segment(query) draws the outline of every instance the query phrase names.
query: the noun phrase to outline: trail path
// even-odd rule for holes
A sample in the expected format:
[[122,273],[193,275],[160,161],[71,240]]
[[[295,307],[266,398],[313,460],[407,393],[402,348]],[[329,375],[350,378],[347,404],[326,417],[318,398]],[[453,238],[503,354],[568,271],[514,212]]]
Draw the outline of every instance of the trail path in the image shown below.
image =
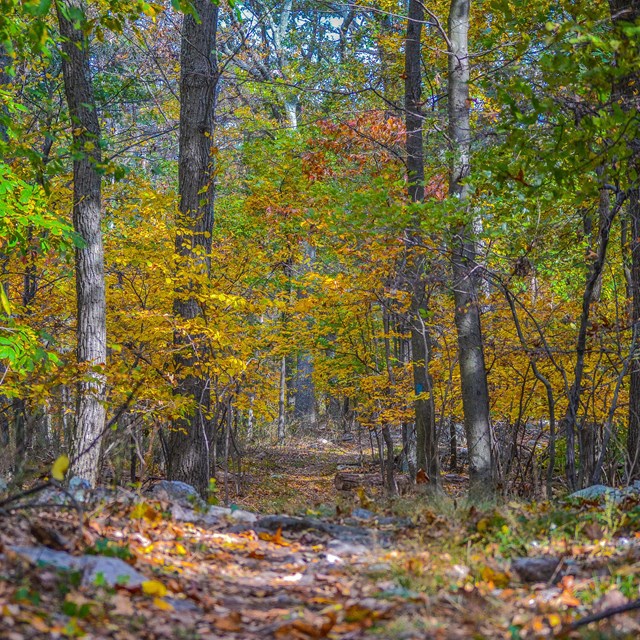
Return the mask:
[[[240,506],[262,512],[299,513],[297,517],[277,515],[255,519],[240,512],[205,516],[189,506],[132,496],[110,500],[84,512],[82,528],[73,509],[38,507],[1,514],[0,545],[0,639],[21,640],[25,638],[202,639],[385,639],[550,638],[579,616],[627,601],[638,589],[640,500],[624,505],[626,514],[637,514],[637,520],[617,524],[616,534],[605,532],[606,517],[591,503],[564,512],[568,522],[589,521],[589,535],[556,537],[556,515],[548,507],[512,506],[510,511],[461,509],[438,513],[411,497],[399,502],[405,513],[393,513],[373,494],[367,508],[336,496],[331,483],[338,464],[354,463],[357,451],[324,447],[294,456],[293,449],[275,448],[251,457]],[[85,557],[90,552],[126,560],[139,581],[120,586],[30,562],[16,546],[64,550],[63,557]],[[638,637],[640,625],[632,612],[603,623],[606,637]],[[519,555],[525,565],[521,576],[514,570]],[[567,637],[583,637],[580,631],[570,631]],[[538,556],[533,566],[526,555]]]

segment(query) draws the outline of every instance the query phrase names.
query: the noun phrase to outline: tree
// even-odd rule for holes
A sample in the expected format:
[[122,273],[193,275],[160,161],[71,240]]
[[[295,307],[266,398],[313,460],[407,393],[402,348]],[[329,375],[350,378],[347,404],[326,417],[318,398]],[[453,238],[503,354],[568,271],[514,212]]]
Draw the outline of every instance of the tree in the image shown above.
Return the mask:
[[98,478],[101,443],[106,418],[104,366],[106,362],[106,308],[103,247],[101,225],[101,150],[100,129],[91,76],[86,7],[82,0],[59,0],[56,5],[62,44],[64,85],[73,134],[73,221],[75,230],[85,245],[76,249],[77,339],[77,359],[82,368],[83,378],[79,384],[74,446],[74,473],[94,484]]
[[448,100],[449,136],[451,143],[451,156],[449,191],[464,219],[453,231],[451,248],[454,283],[455,319],[458,336],[458,346],[463,408],[469,458],[470,496],[475,497],[493,494],[494,477],[488,389],[478,294],[479,270],[476,260],[477,254],[473,223],[469,218],[471,139],[469,85],[470,72],[468,42],[470,0],[451,0],[448,24]]
[[[415,213],[416,219],[412,229],[407,230],[407,282],[411,296],[410,320],[411,326],[411,348],[416,399],[414,403],[417,457],[416,461],[417,471],[421,470],[427,474],[430,484],[437,487],[439,470],[432,381],[428,369],[430,357],[430,339],[425,320],[425,285],[424,276],[425,258],[421,248],[420,220]],[[425,178],[423,140],[423,116],[421,112],[422,88],[421,68],[422,64],[421,47],[422,26],[424,21],[424,8],[421,0],[410,0],[409,5],[405,51],[405,108],[407,169],[409,199],[413,205],[423,202],[425,194]]]
[[211,354],[206,342],[197,330],[197,319],[202,317],[203,311],[198,296],[198,275],[206,277],[210,274],[210,258],[214,217],[214,149],[213,138],[218,81],[216,42],[218,6],[209,0],[196,0],[192,3],[195,14],[187,13],[183,19],[181,42],[179,161],[178,176],[180,201],[175,246],[178,268],[197,271],[193,279],[177,289],[174,304],[174,313],[183,326],[177,329],[174,336],[177,379],[175,393],[193,402],[190,414],[175,423],[169,437],[167,471],[169,478],[192,483],[203,496],[208,490],[211,452],[209,421],[211,382],[203,371],[206,360]]
[[[619,105],[629,120],[637,119],[640,106],[638,99],[638,84],[640,76],[637,65],[637,27],[632,25],[636,24],[640,18],[640,2],[636,0],[608,0],[613,26],[618,32],[622,46],[616,53],[617,73],[613,84],[612,101],[614,105]],[[627,212],[631,234],[631,287],[632,291],[631,322],[636,340],[640,326],[640,140],[637,136],[637,127],[631,126],[627,140],[628,152],[626,181],[628,206]],[[636,355],[631,362],[628,429],[627,436],[627,449],[628,461],[627,478],[629,482],[640,479],[640,358]]]

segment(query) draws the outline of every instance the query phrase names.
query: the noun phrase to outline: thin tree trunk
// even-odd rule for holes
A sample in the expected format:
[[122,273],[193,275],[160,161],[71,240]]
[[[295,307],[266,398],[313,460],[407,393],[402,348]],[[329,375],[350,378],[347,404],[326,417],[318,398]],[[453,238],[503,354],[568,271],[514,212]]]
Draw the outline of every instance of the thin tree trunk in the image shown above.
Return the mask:
[[278,416],[277,433],[277,438],[279,443],[283,443],[286,435],[285,429],[286,425],[286,369],[286,356],[282,356],[281,360],[280,369],[279,396]]
[[561,423],[566,433],[567,444],[566,463],[566,474],[569,487],[573,490],[578,489],[575,459],[575,437],[578,424],[578,412],[580,404],[582,382],[584,374],[588,327],[592,302],[595,289],[604,268],[610,236],[611,226],[625,198],[619,193],[615,202],[602,221],[600,227],[596,257],[593,263],[583,292],[582,309],[576,345],[576,362],[574,372],[574,380],[569,392],[567,409]]
[[[103,247],[101,227],[101,172],[100,129],[92,85],[85,5],[81,0],[60,0],[56,5],[62,43],[64,84],[73,133],[74,153],[73,171],[74,175],[73,221],[75,230],[83,239],[84,246],[76,250],[77,338],[77,360],[84,372],[79,386],[73,454],[73,472],[94,484],[98,478],[102,436],[105,423],[105,376],[102,371],[106,361],[106,308]],[[77,11],[84,17],[77,26]]]
[[[297,356],[297,362],[294,391],[294,418],[304,426],[314,427],[317,421],[315,387],[313,378],[314,366],[312,354],[305,349],[299,352]],[[303,242],[304,258],[298,269],[301,276],[311,270],[316,257],[315,247],[308,243]]]
[[[179,320],[188,322],[202,316],[202,308],[193,294],[199,288],[197,278],[208,277],[210,269],[211,238],[214,218],[214,168],[213,137],[218,75],[216,51],[216,34],[218,18],[218,5],[208,0],[194,0],[193,5],[198,17],[186,13],[183,21],[181,47],[179,169],[179,191],[180,199],[178,223],[175,245],[179,268],[196,271],[192,282],[176,291],[174,313]],[[168,477],[190,483],[202,494],[206,495],[209,483],[210,463],[209,431],[210,417],[210,382],[200,365],[210,356],[204,336],[190,335],[178,330],[174,337],[177,354],[174,359],[179,378],[174,394],[190,399],[195,405],[190,415],[177,421],[169,437]]]
[[[491,497],[495,491],[488,387],[484,356],[478,293],[478,277],[476,267],[476,245],[472,224],[470,220],[455,230],[451,248],[454,281],[455,319],[458,336],[458,345],[464,417],[469,458],[470,496],[474,498]],[[470,0],[451,0],[448,24],[449,50],[448,71],[448,95],[449,135],[452,147],[452,156],[449,185],[450,196],[458,200],[462,210],[466,207],[469,196],[469,188],[466,181],[470,174],[470,123],[468,39]]]

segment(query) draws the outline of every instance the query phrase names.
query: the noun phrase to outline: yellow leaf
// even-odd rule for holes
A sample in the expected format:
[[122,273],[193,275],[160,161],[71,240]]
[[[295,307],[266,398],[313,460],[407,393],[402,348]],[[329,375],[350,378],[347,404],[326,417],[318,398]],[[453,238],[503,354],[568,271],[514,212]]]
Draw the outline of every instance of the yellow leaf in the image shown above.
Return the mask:
[[161,515],[151,506],[144,502],[140,502],[135,505],[132,509],[130,513],[131,519],[141,519],[145,520],[149,522],[154,522],[160,519]]
[[154,597],[153,603],[155,607],[164,611],[170,611],[174,609],[174,607],[169,603],[165,601],[160,598],[156,597],[155,599]]
[[11,315],[11,309],[10,305],[4,286],[0,283],[0,306],[4,312],[7,316]]
[[63,481],[66,473],[69,467],[70,463],[69,459],[67,455],[63,454],[57,458],[52,467],[51,474],[54,479],[59,481]]
[[142,589],[145,594],[160,597],[164,597],[167,593],[167,589],[164,584],[156,580],[150,580],[142,583]]
[[559,615],[554,613],[548,615],[548,620],[549,624],[551,627],[555,627],[561,625],[561,619]]

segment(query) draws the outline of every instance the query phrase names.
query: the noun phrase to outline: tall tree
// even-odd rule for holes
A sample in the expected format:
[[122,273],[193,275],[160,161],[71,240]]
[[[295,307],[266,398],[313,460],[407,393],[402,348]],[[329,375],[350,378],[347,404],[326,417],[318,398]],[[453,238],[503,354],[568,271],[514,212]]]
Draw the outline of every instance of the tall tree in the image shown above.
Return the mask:
[[[630,120],[637,120],[640,109],[640,101],[638,97],[638,84],[640,80],[640,73],[637,66],[637,36],[624,29],[624,24],[637,23],[640,18],[640,0],[608,0],[612,22],[619,32],[621,46],[616,53],[616,64],[617,68],[612,93],[612,102],[619,105]],[[637,125],[629,127],[630,134],[627,134],[627,144],[629,151],[627,183],[628,222],[631,233],[631,273],[632,305],[631,309],[633,334],[637,336],[640,319],[640,182],[640,138],[637,137]],[[631,363],[628,430],[627,437],[628,471],[628,481],[640,479],[640,359],[634,357]]]
[[[429,336],[423,315],[425,292],[424,267],[424,254],[421,250],[420,220],[417,214],[413,228],[407,231],[407,277],[411,295],[411,346],[413,365],[414,386],[417,398],[414,404],[415,412],[416,447],[416,468],[425,472],[431,485],[437,486],[439,470],[434,407],[431,380],[428,369],[430,354]],[[422,85],[421,68],[422,64],[421,47],[422,26],[424,21],[424,7],[421,0],[410,0],[409,4],[405,50],[405,111],[406,133],[406,158],[408,177],[408,193],[412,203],[423,202],[425,193],[424,182],[425,178],[423,142]]]
[[101,226],[101,158],[100,129],[92,82],[88,36],[89,31],[85,4],[80,0],[59,0],[56,5],[62,44],[64,84],[73,134],[73,173],[74,177],[73,220],[75,230],[84,241],[84,245],[76,250],[77,338],[77,359],[84,372],[80,383],[76,418],[75,437],[73,445],[75,474],[95,483],[99,470],[100,446],[105,423],[105,376],[102,370],[106,360],[106,310],[103,244]]
[[[216,50],[216,35],[218,19],[218,5],[210,0],[194,0],[193,5],[196,15],[186,14],[183,19],[181,42],[179,163],[179,215],[175,249],[181,267],[198,270],[201,275],[209,276],[214,216],[214,152],[213,137],[218,78]],[[175,362],[179,378],[174,393],[185,397],[196,405],[189,416],[177,421],[169,437],[168,474],[169,478],[192,483],[203,496],[208,488],[210,468],[209,423],[210,399],[210,381],[202,371],[200,364],[205,358],[207,348],[204,339],[177,330],[174,339],[176,350]],[[174,312],[179,320],[188,322],[202,316],[202,309],[196,295],[198,286],[196,275],[193,281],[177,290],[174,305]]]
[[489,399],[478,294],[479,276],[476,262],[477,252],[473,221],[468,212],[470,189],[467,181],[470,175],[471,140],[469,86],[470,71],[468,43],[470,0],[451,0],[448,22],[448,103],[449,135],[451,143],[451,161],[449,183],[449,192],[465,215],[465,222],[454,229],[451,246],[454,282],[455,320],[458,336],[458,347],[463,409],[469,459],[470,494],[472,498],[493,494],[494,486]]

